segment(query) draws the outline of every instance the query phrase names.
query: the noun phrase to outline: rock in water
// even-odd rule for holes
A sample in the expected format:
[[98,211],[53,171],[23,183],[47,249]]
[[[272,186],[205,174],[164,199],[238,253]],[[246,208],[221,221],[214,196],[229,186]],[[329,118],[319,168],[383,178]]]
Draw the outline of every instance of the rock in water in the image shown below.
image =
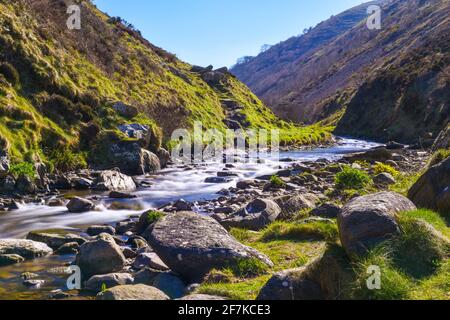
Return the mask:
[[80,251],[76,258],[76,263],[81,269],[83,277],[88,278],[94,275],[98,275],[107,274],[120,271],[122,270],[126,263],[126,259],[123,254],[119,246],[115,242],[112,236],[108,234],[102,234],[98,236],[97,240],[91,241],[84,244],[80,247]]
[[82,198],[76,197],[75,197],[71,199],[67,205],[67,209],[72,213],[81,213],[90,211],[95,209],[95,207],[94,203],[88,200]]
[[252,259],[257,259],[270,266],[274,265],[269,258],[255,250],[240,243],[236,240],[217,222],[213,218],[202,216],[193,212],[178,212],[165,217],[149,228],[146,233],[150,244],[157,254],[169,267],[173,271],[183,276],[184,280],[194,282],[202,279],[205,274],[214,268],[221,268],[230,266],[241,260]]
[[0,254],[0,267],[2,266],[6,266],[23,262],[25,260],[22,256],[15,254],[4,254],[6,255]]
[[341,242],[347,253],[351,256],[364,254],[368,249],[372,248],[381,242],[401,232],[395,218],[395,214],[405,211],[409,211],[417,209],[411,201],[399,194],[391,192],[383,192],[365,196],[359,197],[346,204],[338,216],[338,223]]
[[100,172],[97,182],[96,189],[104,191],[117,191],[130,192],[136,190],[136,184],[132,178],[119,172],[115,171],[107,170],[109,171],[104,171]]
[[408,196],[418,207],[436,210],[447,215],[450,211],[450,157],[429,169],[416,183],[409,191]]
[[97,300],[153,300],[167,300],[171,299],[168,296],[158,289],[153,287],[141,284],[136,285],[130,285],[118,286],[101,293],[97,296]]
[[51,249],[55,250],[59,249],[63,245],[74,242],[80,245],[85,244],[86,240],[80,236],[72,234],[61,235],[59,234],[52,234],[36,232],[31,232],[27,235],[27,239],[47,244]]
[[15,254],[25,258],[26,259],[33,259],[45,256],[50,254],[54,251],[44,243],[29,240],[11,239],[4,239],[0,241],[0,254]]

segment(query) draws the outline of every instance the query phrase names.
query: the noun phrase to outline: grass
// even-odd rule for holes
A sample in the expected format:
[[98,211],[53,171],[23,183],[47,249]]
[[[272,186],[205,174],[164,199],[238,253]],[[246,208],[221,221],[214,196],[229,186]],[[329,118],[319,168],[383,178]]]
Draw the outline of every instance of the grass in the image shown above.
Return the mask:
[[390,174],[395,178],[399,176],[400,174],[400,172],[393,167],[389,165],[382,163],[376,163],[373,167],[374,174],[377,175],[382,173],[386,173]]
[[20,163],[14,164],[10,167],[9,171],[13,176],[17,178],[21,176],[24,176],[32,179],[36,178],[36,171],[33,164],[32,164],[28,162],[24,162]]
[[[401,213],[398,219],[403,234],[387,242],[372,250],[369,254],[353,264],[356,280],[352,286],[352,298],[361,299],[396,300],[421,299],[431,299],[448,300],[450,284],[450,248],[445,246],[442,241],[431,235],[430,230],[418,221],[426,221],[447,235],[450,230],[438,214],[428,210],[418,210],[414,211]],[[366,283],[368,278],[367,269],[371,266],[379,266],[381,271],[381,290],[368,290]]]
[[[257,232],[239,229],[232,229],[230,232],[235,238],[244,244],[254,248],[268,256],[274,262],[274,267],[269,269],[263,268],[259,268],[259,264],[255,264],[251,262],[236,267],[223,270],[214,270],[213,273],[220,273],[226,280],[216,283],[203,283],[198,290],[199,293],[217,295],[236,300],[254,300],[261,289],[271,277],[271,273],[293,268],[304,266],[315,257],[321,254],[326,249],[326,243],[322,241],[294,241],[285,239],[271,240],[264,240],[264,231]],[[244,277],[245,274],[250,275],[250,277]]]
[[369,175],[365,171],[353,168],[349,166],[344,166],[342,171],[336,174],[335,179],[336,186],[341,189],[362,189],[369,185],[373,182]]
[[400,173],[400,175],[398,175],[396,179],[396,183],[392,185],[388,188],[392,191],[396,192],[405,196],[407,196],[408,192],[421,176],[423,172],[417,172],[413,173]]
[[304,241],[308,240],[325,241],[333,242],[337,239],[338,235],[337,225],[334,223],[318,221],[315,221],[306,223],[296,222],[276,222],[272,224],[264,230],[261,239],[264,241],[283,240]]
[[277,188],[283,188],[286,184],[281,178],[276,175],[273,175],[270,179],[270,184],[271,182],[272,187]]
[[450,157],[450,149],[441,149],[435,152],[430,160],[429,165],[429,167],[431,167],[438,164],[449,157]]

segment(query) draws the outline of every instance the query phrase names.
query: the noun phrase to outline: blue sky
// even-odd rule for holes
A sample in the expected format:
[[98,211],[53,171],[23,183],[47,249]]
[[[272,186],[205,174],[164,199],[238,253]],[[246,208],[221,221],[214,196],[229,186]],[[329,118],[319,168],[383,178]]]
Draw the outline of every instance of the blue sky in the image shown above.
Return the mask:
[[120,16],[135,25],[149,41],[175,54],[183,60],[193,64],[204,65],[212,64],[216,67],[233,65],[238,58],[247,55],[256,55],[263,44],[274,44],[301,33],[303,29],[314,25],[353,6],[366,2],[362,0],[125,0],[94,0],[95,4],[102,10],[113,16]]

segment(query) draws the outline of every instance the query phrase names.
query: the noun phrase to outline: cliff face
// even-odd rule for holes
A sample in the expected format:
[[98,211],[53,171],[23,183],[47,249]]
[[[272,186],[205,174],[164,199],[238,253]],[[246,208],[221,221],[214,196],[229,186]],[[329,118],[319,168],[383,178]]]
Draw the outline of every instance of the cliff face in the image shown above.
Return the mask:
[[[255,71],[254,77],[258,82],[248,80],[242,72],[246,65],[236,67],[233,71],[263,98],[276,113],[286,118],[308,123],[320,120],[338,112],[342,113],[347,110],[337,128],[337,133],[353,135],[382,140],[395,139],[407,142],[416,142],[419,137],[435,135],[443,128],[448,120],[448,65],[449,20],[449,1],[441,0],[394,0],[382,5],[382,30],[369,30],[366,26],[365,12],[367,4],[349,11],[359,10],[363,13],[354,20],[354,25],[310,50],[301,53],[286,63],[281,59],[275,59],[269,62],[276,68],[282,65],[281,69],[267,76]],[[314,35],[323,27],[319,26],[306,35],[289,41],[304,43],[308,36]],[[247,63],[254,67],[266,53]],[[333,19],[321,24],[334,28]],[[284,46],[282,44],[272,48],[271,52],[276,52]],[[363,20],[358,23],[360,16]]]
[[0,148],[7,149],[12,158],[19,160],[26,158],[28,154],[36,154],[45,159],[50,158],[49,150],[69,148],[76,153],[88,153],[97,136],[110,131],[120,134],[117,129],[121,124],[138,123],[151,127],[155,138],[168,141],[173,130],[177,128],[191,128],[195,120],[202,121],[205,128],[215,128],[224,132],[229,125],[248,128],[283,128],[287,132],[292,129],[302,136],[301,129],[281,121],[242,83],[224,69],[194,67],[179,60],[176,56],[153,45],[145,39],[130,25],[120,19],[110,17],[100,11],[89,1],[81,1],[81,29],[70,30],[67,26],[67,9],[74,1],[56,0],[2,0],[0,7]]

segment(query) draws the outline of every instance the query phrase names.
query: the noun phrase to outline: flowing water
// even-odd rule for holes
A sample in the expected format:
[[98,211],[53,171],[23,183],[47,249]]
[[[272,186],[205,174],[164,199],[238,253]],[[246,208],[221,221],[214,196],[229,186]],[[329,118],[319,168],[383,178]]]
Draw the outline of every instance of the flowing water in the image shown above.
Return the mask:
[[[183,199],[187,201],[198,201],[216,199],[220,190],[235,186],[239,180],[255,178],[260,176],[273,174],[282,168],[293,164],[278,160],[290,158],[295,162],[314,161],[320,159],[337,160],[346,154],[370,149],[380,145],[375,143],[352,139],[341,139],[337,145],[331,147],[297,151],[281,152],[277,160],[266,156],[263,163],[254,164],[236,163],[233,172],[239,174],[230,181],[222,184],[215,184],[205,183],[205,179],[209,177],[216,177],[218,172],[223,170],[224,164],[215,163],[193,167],[179,166],[174,166],[160,172],[156,175],[138,178],[152,185],[147,188],[141,189],[134,193],[138,198],[129,200],[120,200],[132,206],[134,210],[112,210],[108,208],[114,200],[108,199],[107,194],[96,194],[101,201],[97,211],[78,214],[68,213],[66,207],[50,207],[38,204],[31,204],[21,205],[19,210],[0,214],[0,239],[11,238],[24,238],[29,231],[44,230],[67,230],[73,232],[80,232],[83,227],[96,224],[110,224],[127,219],[131,216],[137,216],[145,210],[157,208],[172,201]],[[46,293],[48,297],[49,290],[63,287],[61,277],[50,276],[45,272],[49,269],[74,259],[70,256],[57,257],[53,256],[12,266],[0,268],[0,297],[15,298],[45,298]],[[20,282],[20,273],[29,271],[38,273],[43,272],[48,284],[45,289],[30,293]]]

